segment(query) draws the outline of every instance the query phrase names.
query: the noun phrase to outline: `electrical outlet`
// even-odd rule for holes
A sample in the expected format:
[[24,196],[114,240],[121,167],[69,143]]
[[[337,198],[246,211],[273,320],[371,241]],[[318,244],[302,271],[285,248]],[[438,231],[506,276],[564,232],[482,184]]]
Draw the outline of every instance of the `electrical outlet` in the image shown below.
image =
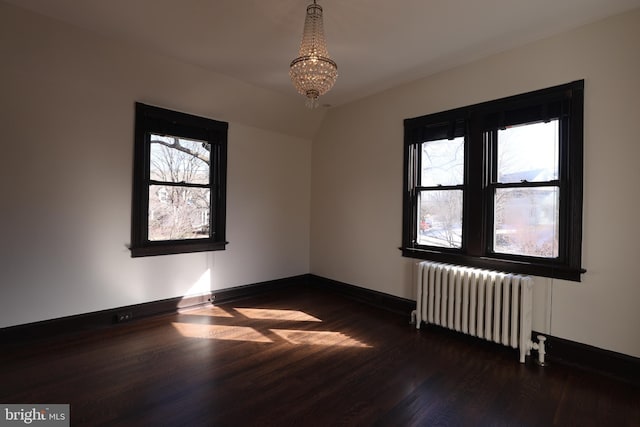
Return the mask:
[[133,313],[130,311],[126,311],[124,312],[120,312],[116,313],[116,322],[119,323],[131,321],[133,317]]

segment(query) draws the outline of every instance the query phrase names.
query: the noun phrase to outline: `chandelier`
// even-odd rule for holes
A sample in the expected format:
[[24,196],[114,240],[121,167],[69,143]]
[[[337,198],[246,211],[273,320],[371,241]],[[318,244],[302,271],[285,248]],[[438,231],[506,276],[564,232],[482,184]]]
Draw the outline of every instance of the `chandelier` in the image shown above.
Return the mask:
[[324,94],[332,88],[338,75],[336,63],[329,57],[323,27],[323,9],[315,1],[307,7],[302,41],[299,50],[299,56],[291,62],[289,74],[293,84],[298,92],[306,97],[306,105],[310,108],[318,107],[318,97]]

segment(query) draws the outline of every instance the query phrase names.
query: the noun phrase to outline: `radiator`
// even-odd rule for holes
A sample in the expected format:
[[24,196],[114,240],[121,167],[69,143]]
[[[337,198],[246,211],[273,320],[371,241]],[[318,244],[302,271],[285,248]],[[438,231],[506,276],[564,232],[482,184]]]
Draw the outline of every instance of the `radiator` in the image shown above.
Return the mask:
[[532,277],[426,261],[417,264],[417,299],[416,310],[412,315],[415,319],[416,327],[420,328],[422,322],[437,325],[518,349],[520,362],[524,363],[532,348],[538,349],[538,345],[531,342],[532,324]]

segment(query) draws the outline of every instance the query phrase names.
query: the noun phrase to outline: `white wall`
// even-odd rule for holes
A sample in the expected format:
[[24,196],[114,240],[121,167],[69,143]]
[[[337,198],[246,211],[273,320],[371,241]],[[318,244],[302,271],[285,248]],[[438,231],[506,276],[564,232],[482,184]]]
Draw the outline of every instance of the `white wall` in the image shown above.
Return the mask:
[[[638,225],[640,169],[637,165],[640,154],[637,125],[640,109],[640,10],[631,12],[414,82],[330,111],[313,145],[312,160],[312,189],[311,272],[318,275],[407,298],[415,298],[412,261],[400,256],[402,208],[403,119],[486,101],[585,78],[585,156],[583,266],[588,270],[581,283],[544,279],[537,280],[535,295],[536,308],[534,328],[555,336],[635,356],[640,358],[640,309],[640,284],[637,267],[640,250],[640,229]],[[425,41],[426,49],[438,40]]]
[[[311,135],[322,121],[322,111],[308,112],[297,97],[287,98],[195,67],[114,42],[37,15],[0,3],[0,143],[0,327],[8,326],[304,274],[309,272],[310,171]],[[133,155],[134,102],[138,101],[230,122],[228,163],[227,238],[230,243],[226,251],[131,259],[129,251]]]

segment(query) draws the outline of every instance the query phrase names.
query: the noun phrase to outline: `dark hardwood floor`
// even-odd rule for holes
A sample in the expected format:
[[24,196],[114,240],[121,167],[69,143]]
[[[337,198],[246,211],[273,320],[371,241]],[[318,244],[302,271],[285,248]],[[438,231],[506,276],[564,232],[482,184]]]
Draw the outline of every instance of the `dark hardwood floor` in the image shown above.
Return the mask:
[[640,388],[573,368],[552,364],[542,369],[533,363],[519,364],[515,350],[435,329],[416,330],[408,324],[408,316],[399,316],[321,290],[294,287],[231,303],[137,321],[86,334],[25,344],[2,343],[0,362],[0,403],[70,403],[72,425],[175,426],[336,426],[340,425],[433,426],[535,425],[540,426],[640,426]]

